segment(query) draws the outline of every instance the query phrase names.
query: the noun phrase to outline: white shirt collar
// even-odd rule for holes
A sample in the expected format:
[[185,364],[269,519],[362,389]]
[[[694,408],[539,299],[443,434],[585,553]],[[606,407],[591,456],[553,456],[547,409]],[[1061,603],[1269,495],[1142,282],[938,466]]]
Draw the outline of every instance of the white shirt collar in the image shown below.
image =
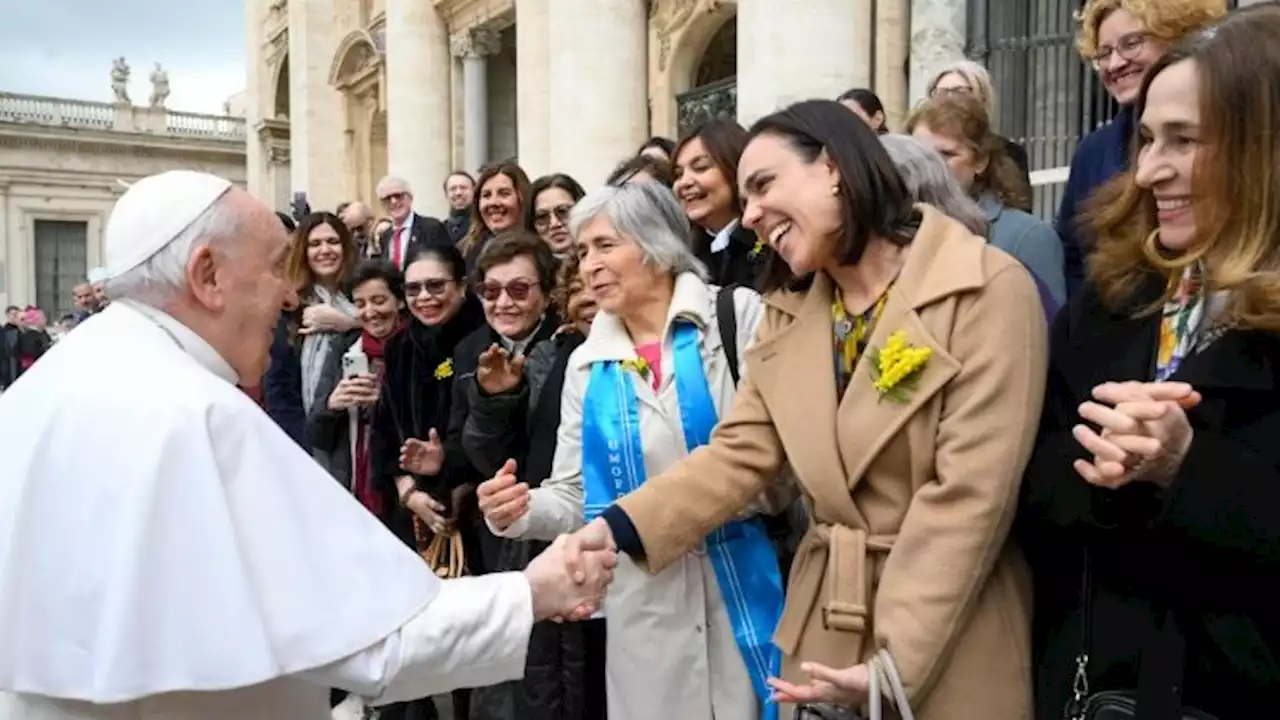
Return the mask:
[[511,357],[523,356],[529,345],[537,335],[545,319],[545,314],[533,329],[521,340],[513,340],[502,335],[498,334],[500,344],[507,350]]
[[715,253],[725,250],[729,246],[732,233],[739,227],[739,220],[735,218],[721,229],[715,236],[710,246],[710,252]]
[[210,372],[234,385],[238,385],[240,380],[234,369],[212,346],[195,332],[170,315],[157,308],[134,301],[122,300],[118,302],[138,312],[156,324],[163,330],[189,355]]

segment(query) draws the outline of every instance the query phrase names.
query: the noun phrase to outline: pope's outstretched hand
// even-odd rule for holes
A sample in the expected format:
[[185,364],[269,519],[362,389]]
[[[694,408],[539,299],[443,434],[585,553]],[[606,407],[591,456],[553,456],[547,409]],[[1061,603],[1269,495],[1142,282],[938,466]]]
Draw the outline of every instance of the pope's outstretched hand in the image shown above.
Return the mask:
[[[593,555],[597,548],[609,548],[614,552],[616,562],[616,545],[608,525],[602,518],[597,518],[570,535],[560,537],[557,542],[563,542],[562,555],[566,570],[577,582],[585,582],[590,576],[594,562]],[[589,618],[597,608],[580,608],[574,612],[563,616],[571,620],[581,620]]]
[[[551,546],[532,561],[524,572],[532,591],[534,617],[539,620],[550,618],[578,620],[590,617],[600,606],[617,562],[616,550],[610,538],[600,536],[580,538],[575,535],[561,535]],[[571,572],[567,554],[572,547],[574,571]]]

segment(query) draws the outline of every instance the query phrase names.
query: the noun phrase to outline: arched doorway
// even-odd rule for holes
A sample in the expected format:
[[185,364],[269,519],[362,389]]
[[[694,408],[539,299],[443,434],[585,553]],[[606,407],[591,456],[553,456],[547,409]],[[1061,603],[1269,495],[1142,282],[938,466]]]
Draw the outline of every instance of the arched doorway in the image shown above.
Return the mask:
[[369,33],[362,30],[350,33],[338,46],[330,72],[330,84],[342,93],[344,98],[344,158],[345,178],[344,197],[360,200],[373,205],[376,183],[385,172],[387,163],[385,102],[382,91],[384,70],[383,54]]
[[709,120],[725,117],[732,118],[736,115],[737,33],[736,17],[729,17],[711,37],[694,70],[694,88],[677,96],[678,130],[682,136]]

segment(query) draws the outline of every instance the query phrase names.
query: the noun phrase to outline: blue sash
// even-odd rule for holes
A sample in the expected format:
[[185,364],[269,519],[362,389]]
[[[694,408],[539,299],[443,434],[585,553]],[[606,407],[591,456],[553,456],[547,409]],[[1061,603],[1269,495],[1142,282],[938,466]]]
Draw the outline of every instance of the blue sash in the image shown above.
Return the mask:
[[[764,680],[779,673],[781,654],[771,641],[781,615],[784,596],[777,558],[760,519],[754,518],[730,522],[708,535],[706,547],[739,648],[761,707],[761,720],[778,720],[778,705],[766,702],[771,692]],[[594,363],[583,403],[583,424],[582,428],[584,509],[588,522],[616,501],[639,487],[647,478],[641,437],[637,395],[631,374],[618,360]],[[689,453],[707,443],[718,419],[699,349],[699,330],[689,322],[677,322],[674,331],[673,348],[675,380],[683,432]]]

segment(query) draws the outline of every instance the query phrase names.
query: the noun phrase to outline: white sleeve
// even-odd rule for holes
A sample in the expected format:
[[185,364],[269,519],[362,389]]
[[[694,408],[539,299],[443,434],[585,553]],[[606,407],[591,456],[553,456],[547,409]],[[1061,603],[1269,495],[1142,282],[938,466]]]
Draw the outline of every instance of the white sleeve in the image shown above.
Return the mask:
[[529,638],[533,622],[532,595],[527,579],[519,571],[445,581],[427,607],[393,634],[365,650],[331,664],[300,673],[298,677],[321,686],[344,689],[368,698],[376,705],[407,701],[466,687],[483,687],[523,677]]
[[562,391],[561,416],[551,474],[539,487],[531,490],[528,512],[501,532],[486,522],[491,532],[500,537],[552,541],[562,534],[573,532],[584,525],[582,462],[582,400],[585,372],[576,370],[571,356]]

